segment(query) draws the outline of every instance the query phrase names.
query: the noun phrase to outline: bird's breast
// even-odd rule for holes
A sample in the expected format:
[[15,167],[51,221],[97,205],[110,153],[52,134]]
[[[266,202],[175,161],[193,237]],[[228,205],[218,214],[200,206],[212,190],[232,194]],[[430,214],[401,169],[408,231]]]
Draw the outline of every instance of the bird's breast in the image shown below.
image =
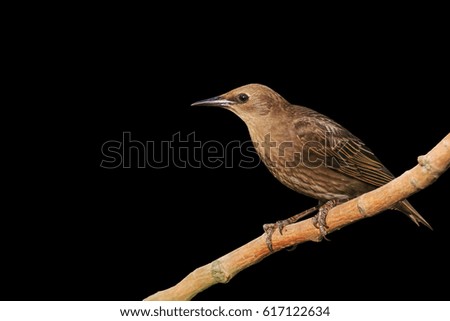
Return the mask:
[[300,145],[300,140],[285,135],[281,137],[271,132],[267,132],[263,135],[252,135],[254,146],[260,158],[272,174],[282,183],[296,192],[321,200],[340,199],[346,199],[356,196],[352,191],[352,184],[360,184],[356,180],[341,174],[327,167],[314,153],[310,153],[308,149]]

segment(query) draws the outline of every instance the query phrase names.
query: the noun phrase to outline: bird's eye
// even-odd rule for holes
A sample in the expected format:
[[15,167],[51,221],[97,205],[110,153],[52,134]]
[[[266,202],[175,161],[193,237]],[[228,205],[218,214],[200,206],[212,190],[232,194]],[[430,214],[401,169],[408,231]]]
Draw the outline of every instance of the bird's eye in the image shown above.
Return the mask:
[[238,95],[237,98],[239,102],[243,103],[247,102],[249,98],[247,94],[243,93],[242,93]]

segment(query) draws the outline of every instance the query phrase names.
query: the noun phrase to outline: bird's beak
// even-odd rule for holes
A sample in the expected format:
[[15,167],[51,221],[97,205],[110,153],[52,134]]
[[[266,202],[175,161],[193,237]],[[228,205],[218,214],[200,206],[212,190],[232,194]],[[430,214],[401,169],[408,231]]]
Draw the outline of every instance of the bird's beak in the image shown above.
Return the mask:
[[218,107],[222,107],[224,108],[229,107],[235,103],[233,101],[225,99],[224,98],[220,96],[216,96],[211,98],[195,102],[190,106],[207,106]]

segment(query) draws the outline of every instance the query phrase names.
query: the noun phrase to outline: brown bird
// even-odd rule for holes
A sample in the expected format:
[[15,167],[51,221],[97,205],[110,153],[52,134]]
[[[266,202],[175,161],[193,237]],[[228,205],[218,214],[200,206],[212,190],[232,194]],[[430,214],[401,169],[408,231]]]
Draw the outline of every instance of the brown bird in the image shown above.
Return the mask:
[[[363,142],[343,127],[326,116],[306,107],[291,104],[280,95],[268,87],[258,84],[250,84],[232,90],[222,95],[193,103],[192,106],[218,106],[232,111],[246,123],[256,151],[271,173],[283,184],[297,192],[319,200],[319,205],[297,216],[265,226],[268,237],[267,245],[272,251],[271,236],[276,226],[281,231],[283,227],[314,211],[320,207],[315,223],[325,238],[326,232],[326,214],[330,208],[339,203],[356,197],[387,183],[395,177]],[[395,204],[394,209],[401,211],[417,224],[421,223],[431,229],[430,225],[412,206],[406,199]]]

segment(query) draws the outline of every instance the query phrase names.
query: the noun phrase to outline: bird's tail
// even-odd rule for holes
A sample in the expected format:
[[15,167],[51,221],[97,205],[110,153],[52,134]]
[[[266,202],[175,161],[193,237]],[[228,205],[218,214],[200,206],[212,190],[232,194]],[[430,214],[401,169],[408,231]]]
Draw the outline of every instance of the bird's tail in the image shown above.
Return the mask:
[[419,226],[421,224],[420,223],[427,227],[431,230],[433,230],[431,226],[415,209],[407,200],[404,200],[396,204],[395,209],[400,211],[407,215],[414,223]]

